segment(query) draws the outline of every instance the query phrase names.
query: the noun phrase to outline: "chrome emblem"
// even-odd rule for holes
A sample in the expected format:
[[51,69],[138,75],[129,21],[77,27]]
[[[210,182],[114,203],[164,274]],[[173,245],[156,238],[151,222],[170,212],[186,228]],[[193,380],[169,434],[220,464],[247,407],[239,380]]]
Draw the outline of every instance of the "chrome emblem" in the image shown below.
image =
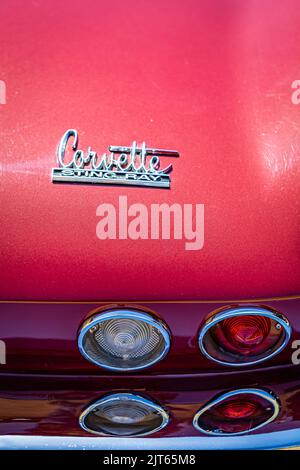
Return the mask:
[[[169,174],[172,170],[171,164],[160,170],[160,157],[164,156],[169,157],[179,157],[179,152],[175,150],[148,148],[144,141],[139,147],[135,141],[130,147],[122,146],[109,146],[109,156],[105,153],[99,157],[96,152],[89,147],[86,153],[82,150],[78,150],[78,132],[74,129],[70,129],[66,131],[61,140],[58,149],[58,167],[52,169],[52,182],[58,182],[100,184],[129,185],[162,188],[170,188],[170,178]],[[68,145],[73,153],[72,159],[68,163],[64,160]],[[69,144],[71,137],[73,142]]]

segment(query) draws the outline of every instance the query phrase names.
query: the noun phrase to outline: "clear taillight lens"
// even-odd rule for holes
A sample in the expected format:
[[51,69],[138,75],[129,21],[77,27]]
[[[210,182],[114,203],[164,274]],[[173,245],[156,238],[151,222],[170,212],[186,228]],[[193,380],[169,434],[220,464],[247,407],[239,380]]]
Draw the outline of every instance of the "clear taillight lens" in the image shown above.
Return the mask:
[[170,345],[170,334],[165,324],[148,314],[139,311],[125,310],[115,310],[98,314],[90,318],[82,327],[79,333],[78,342],[79,349],[83,356],[92,362],[102,367],[113,370],[126,371],[141,369],[147,367],[161,360],[168,352]]

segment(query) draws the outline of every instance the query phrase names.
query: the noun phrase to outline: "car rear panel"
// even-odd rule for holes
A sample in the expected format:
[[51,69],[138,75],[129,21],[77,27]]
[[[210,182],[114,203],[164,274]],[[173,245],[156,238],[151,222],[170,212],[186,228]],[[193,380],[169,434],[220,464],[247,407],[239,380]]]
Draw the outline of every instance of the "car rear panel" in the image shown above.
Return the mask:
[[[62,448],[66,447],[129,448],[265,448],[300,444],[300,394],[299,365],[292,361],[300,332],[300,252],[299,248],[300,192],[299,108],[291,102],[292,82],[299,77],[300,38],[300,9],[297,0],[282,2],[270,0],[179,1],[91,0],[42,1],[2,0],[0,7],[1,26],[0,35],[1,56],[0,77],[7,85],[6,105],[0,106],[1,152],[1,204],[0,345],[5,345],[6,360],[0,359],[0,448]],[[79,148],[92,148],[102,154],[111,145],[131,145],[132,141],[145,142],[152,147],[177,149],[181,156],[175,160],[163,157],[164,164],[173,163],[170,189],[100,185],[53,184],[50,170],[57,165],[57,147],[64,132],[71,128],[79,131]],[[95,313],[124,307],[142,310],[169,325],[172,344],[168,355],[152,367],[139,372],[109,372],[84,359],[77,346],[78,331],[85,320]],[[272,308],[286,317],[292,329],[290,341],[279,354],[261,364],[236,369],[213,362],[199,352],[198,335],[208,317],[219,308],[246,306]],[[113,204],[118,211],[119,196],[127,196],[128,205],[140,202],[149,210],[152,204],[204,204],[204,246],[198,250],[186,250],[185,239],[99,240],[96,235],[98,205],[104,203]],[[79,417],[90,404],[107,393],[132,392],[154,400],[170,412],[170,423],[150,439],[125,439],[91,436],[79,426]],[[243,387],[267,390],[277,398],[281,410],[274,421],[244,437],[206,436],[193,427],[194,414],[217,395]]]
[[[0,33],[2,78],[7,84],[7,104],[1,107],[1,262],[2,270],[0,296],[2,300],[225,300],[298,295],[300,283],[299,218],[300,177],[298,108],[291,103],[291,84],[297,77],[300,51],[299,30],[300,14],[297,1],[279,2],[253,0],[247,3],[233,0],[218,2],[190,0],[184,2],[162,1],[113,0],[109,2],[45,1],[41,3],[12,0],[0,2],[0,16],[4,19]],[[173,161],[171,190],[113,186],[52,184],[51,169],[56,166],[56,152],[59,141],[69,127],[79,131],[79,147],[85,149],[89,146],[101,153],[110,145],[130,145],[133,140],[145,140],[151,147],[176,148],[181,157]],[[183,240],[99,240],[96,236],[96,209],[100,203],[111,203],[117,208],[119,195],[127,196],[129,205],[138,202],[149,206],[154,203],[205,204],[204,246],[201,250],[187,251]]]

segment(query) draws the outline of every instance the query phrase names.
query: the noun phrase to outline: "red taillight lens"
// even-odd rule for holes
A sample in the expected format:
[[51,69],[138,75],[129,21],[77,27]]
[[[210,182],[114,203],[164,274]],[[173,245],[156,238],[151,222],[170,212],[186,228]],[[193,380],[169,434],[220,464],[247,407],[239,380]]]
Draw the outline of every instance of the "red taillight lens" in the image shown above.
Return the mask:
[[218,397],[203,408],[199,410],[194,419],[194,426],[200,431],[211,434],[221,434],[225,435],[232,434],[243,434],[259,428],[275,419],[279,411],[279,404],[273,395],[265,391],[254,389],[248,389],[244,390],[232,391]]
[[199,339],[199,345],[202,352],[211,359],[223,364],[236,366],[240,365],[251,364],[262,361],[278,353],[287,344],[291,333],[288,321],[281,315],[265,308],[251,307],[239,307],[241,308],[226,309],[211,317],[207,322],[200,334]]
[[230,353],[243,356],[256,356],[271,348],[277,343],[279,338],[281,335],[281,326],[280,330],[275,326],[269,318],[262,316],[240,315],[242,316],[234,316],[219,322],[215,326],[211,331],[214,341],[224,350],[226,350]]
[[249,348],[258,346],[264,341],[270,332],[271,328],[271,321],[269,318],[257,316],[251,316],[243,315],[245,316],[230,318],[223,321],[223,328],[226,339],[228,341],[238,348]]

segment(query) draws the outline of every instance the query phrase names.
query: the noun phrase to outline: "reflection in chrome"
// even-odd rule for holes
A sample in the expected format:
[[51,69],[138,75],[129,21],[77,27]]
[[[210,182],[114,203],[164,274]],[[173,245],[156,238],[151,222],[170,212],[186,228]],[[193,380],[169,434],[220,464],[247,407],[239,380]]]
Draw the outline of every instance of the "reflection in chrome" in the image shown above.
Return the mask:
[[135,394],[129,393],[116,393],[103,397],[91,405],[80,415],[79,422],[80,426],[85,430],[93,434],[100,435],[107,435],[125,437],[150,435],[164,428],[169,423],[169,416],[166,410],[159,405],[145,398]]
[[[193,422],[194,427],[198,430],[205,434],[209,435],[226,436],[231,436],[247,434],[264,426],[268,424],[274,420],[278,415],[280,410],[280,406],[278,401],[272,393],[265,390],[256,389],[248,388],[244,388],[246,389],[233,390],[220,395],[216,398],[211,401],[197,412],[194,417]],[[205,429],[199,425],[199,418],[214,407],[220,404],[228,399],[241,395],[246,395],[244,394],[253,395],[259,397],[265,400],[270,404],[272,412],[271,416],[267,420],[260,424],[247,430],[234,433],[229,433]]]

